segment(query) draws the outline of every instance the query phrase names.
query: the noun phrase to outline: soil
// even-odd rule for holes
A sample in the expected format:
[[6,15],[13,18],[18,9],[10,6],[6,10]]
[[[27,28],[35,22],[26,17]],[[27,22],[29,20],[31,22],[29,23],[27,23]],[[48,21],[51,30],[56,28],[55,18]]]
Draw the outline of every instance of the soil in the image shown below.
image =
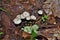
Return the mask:
[[[32,14],[35,15],[37,18],[35,21],[34,20],[32,21],[31,19],[30,21],[27,22],[32,22],[30,24],[34,25],[33,24],[37,24],[39,26],[38,32],[37,33],[36,39],[38,39],[38,40],[50,40],[51,39],[51,40],[60,40],[60,36],[59,35],[60,35],[60,10],[59,10],[60,9],[60,5],[59,5],[60,3],[59,3],[60,1],[59,0],[26,0],[24,1],[24,0],[0,0],[0,8],[2,8],[7,11],[0,10],[0,31],[4,32],[4,34],[3,35],[0,35],[0,40],[30,40],[30,36],[32,35],[21,30],[21,28],[23,28],[24,25],[27,24],[26,20],[23,20],[23,22],[21,24],[17,25],[13,23],[13,20],[17,15],[22,14],[25,11],[29,12],[31,16]],[[45,22],[40,21],[41,16],[43,16],[43,15],[48,15],[48,19]],[[38,15],[37,11],[38,12],[38,10],[43,10],[43,15]],[[49,12],[47,13],[47,12]],[[48,10],[47,10],[48,9]],[[29,23],[28,24],[29,24]],[[58,34],[58,35],[57,34]],[[57,36],[56,36],[57,35]]]

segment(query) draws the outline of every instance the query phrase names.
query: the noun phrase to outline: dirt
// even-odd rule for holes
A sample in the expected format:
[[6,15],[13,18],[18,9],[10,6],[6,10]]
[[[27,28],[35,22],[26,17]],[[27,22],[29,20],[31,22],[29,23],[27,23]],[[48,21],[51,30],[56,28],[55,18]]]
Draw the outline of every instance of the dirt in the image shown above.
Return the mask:
[[[53,39],[56,40],[60,40],[59,37],[60,39],[59,33],[60,35],[60,9],[59,11],[60,7],[59,3],[60,5],[59,1],[60,2],[59,0],[50,0],[52,1],[48,0],[24,0],[26,1],[22,0],[0,0],[0,8],[2,8],[6,10],[7,12],[2,11],[4,10],[0,10],[0,29],[3,33],[4,31],[4,34],[0,36],[0,40],[29,40],[29,39],[31,35],[31,34],[25,32],[20,29],[23,28],[24,25],[27,24],[26,20],[23,20],[23,22],[21,24],[17,25],[13,23],[13,19],[19,14],[21,14],[25,11],[29,12],[31,16],[33,14],[34,15],[38,18],[34,21],[32,22],[30,19],[31,23],[30,25],[33,24],[37,24],[39,27],[37,34],[38,34],[36,38],[39,40],[51,40],[48,38],[51,38],[53,40]],[[41,16],[43,16],[44,15],[48,15],[48,19],[44,22],[40,21]],[[38,15],[37,11],[40,10],[40,9],[44,11],[43,15]],[[56,34],[59,34],[57,36],[53,36]],[[48,13],[46,13],[46,9],[47,11]],[[47,10],[47,9],[48,9],[49,10]],[[29,22],[29,21],[28,20],[28,22]],[[55,38],[56,39],[54,39],[54,38]]]

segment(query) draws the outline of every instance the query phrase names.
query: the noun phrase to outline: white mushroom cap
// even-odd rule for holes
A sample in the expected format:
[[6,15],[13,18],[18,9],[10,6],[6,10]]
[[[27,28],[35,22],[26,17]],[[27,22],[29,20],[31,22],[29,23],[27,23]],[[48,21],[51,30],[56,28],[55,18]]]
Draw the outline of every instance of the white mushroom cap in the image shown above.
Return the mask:
[[21,15],[17,15],[17,18],[21,19]]
[[30,13],[25,11],[26,12],[23,12],[24,17],[26,17],[30,16]]
[[20,24],[22,22],[21,19],[16,18],[12,21],[16,24]]
[[31,15],[31,19],[36,20],[36,17],[33,15]]
[[39,14],[43,14],[43,10],[39,10],[38,13]]
[[29,16],[25,18],[27,19],[25,20],[30,20],[32,18]]
[[21,19],[25,19],[24,15],[22,13],[21,15]]

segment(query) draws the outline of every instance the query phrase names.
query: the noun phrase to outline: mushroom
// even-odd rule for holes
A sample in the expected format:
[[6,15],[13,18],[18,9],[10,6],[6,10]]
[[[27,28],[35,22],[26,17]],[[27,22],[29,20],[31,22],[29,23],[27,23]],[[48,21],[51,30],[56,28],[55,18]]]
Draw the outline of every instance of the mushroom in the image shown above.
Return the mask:
[[43,10],[39,10],[38,13],[38,14],[42,15],[43,14]]
[[17,15],[17,18],[21,19],[21,15]]
[[31,15],[31,19],[34,20],[36,20],[36,17],[33,15]]
[[16,24],[20,24],[22,22],[21,19],[17,18],[16,18],[12,21]]
[[30,20],[32,18],[29,16],[25,18],[27,19],[25,20]]
[[29,12],[25,12],[27,11],[23,12],[24,17],[26,17],[30,16]]
[[21,19],[25,19],[24,15],[22,13],[21,15]]

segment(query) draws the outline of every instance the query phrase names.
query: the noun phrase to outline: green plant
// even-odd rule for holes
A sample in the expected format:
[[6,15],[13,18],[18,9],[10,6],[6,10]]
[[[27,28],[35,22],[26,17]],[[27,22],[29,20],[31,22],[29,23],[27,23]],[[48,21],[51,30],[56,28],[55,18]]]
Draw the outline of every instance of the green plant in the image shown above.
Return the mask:
[[31,36],[30,40],[34,40],[33,39],[35,40],[36,35],[37,36],[36,32],[37,34],[38,25],[34,24],[34,25],[30,27],[31,26],[23,26],[25,27],[21,29],[26,32],[31,34]]
[[35,38],[37,35],[35,31],[34,33],[34,29],[33,31],[32,29],[31,36],[30,40],[35,40],[37,38]]
[[1,8],[0,9],[2,11],[7,12],[5,9]]
[[4,34],[4,32],[0,32],[0,35]]
[[41,21],[44,22],[48,19],[48,15],[45,15],[41,17]]
[[31,33],[31,29],[30,26],[24,26],[24,28],[22,28],[22,30],[28,33]]

